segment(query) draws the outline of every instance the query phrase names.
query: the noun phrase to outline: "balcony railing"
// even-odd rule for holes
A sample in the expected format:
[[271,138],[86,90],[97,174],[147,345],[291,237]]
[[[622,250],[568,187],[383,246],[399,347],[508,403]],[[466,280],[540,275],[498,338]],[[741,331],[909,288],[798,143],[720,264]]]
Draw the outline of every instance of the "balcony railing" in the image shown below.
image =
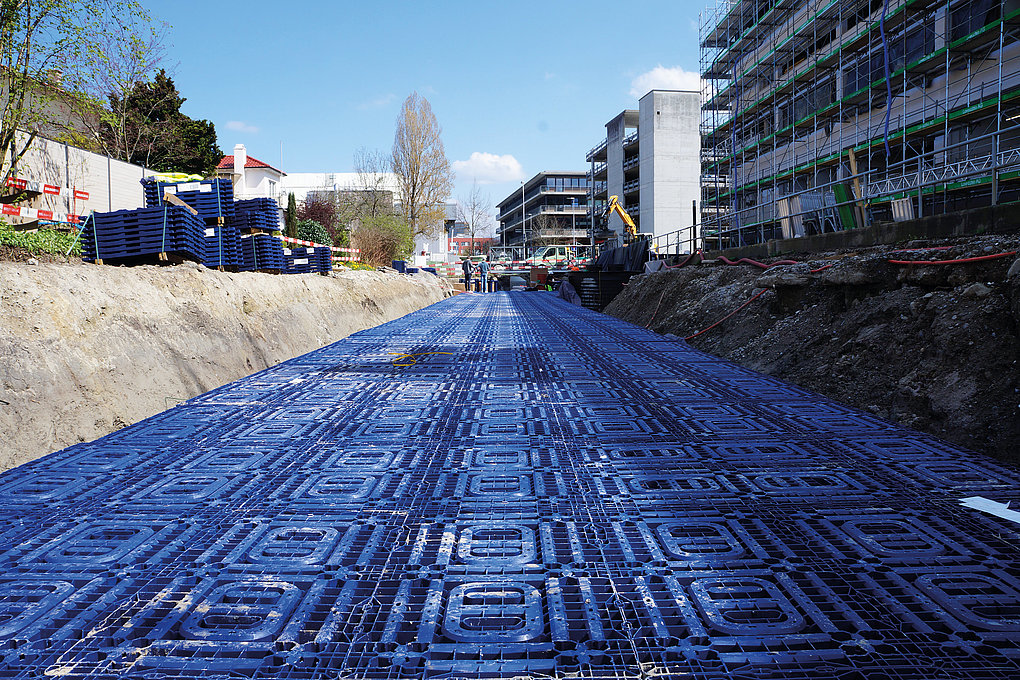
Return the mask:
[[555,187],[543,186],[539,188],[541,193],[560,193],[583,194],[587,194],[589,190],[589,186],[577,187]]
[[717,188],[729,188],[732,184],[730,175],[707,174],[705,175],[701,175],[700,182],[702,187]]
[[582,215],[587,213],[587,205],[579,204],[575,206],[567,205],[550,205],[542,206],[539,211],[539,214],[552,213],[563,213],[561,212],[572,213],[578,215]]

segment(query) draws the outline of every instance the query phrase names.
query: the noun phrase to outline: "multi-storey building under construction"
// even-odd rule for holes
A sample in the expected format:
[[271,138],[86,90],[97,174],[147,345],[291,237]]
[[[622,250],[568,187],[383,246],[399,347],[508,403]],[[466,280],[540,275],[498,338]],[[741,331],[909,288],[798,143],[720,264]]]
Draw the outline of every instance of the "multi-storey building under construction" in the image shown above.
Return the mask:
[[701,18],[702,74],[705,82],[702,140],[702,222],[707,245],[735,245],[862,226],[880,220],[898,220],[1020,200],[1020,0],[723,0]]

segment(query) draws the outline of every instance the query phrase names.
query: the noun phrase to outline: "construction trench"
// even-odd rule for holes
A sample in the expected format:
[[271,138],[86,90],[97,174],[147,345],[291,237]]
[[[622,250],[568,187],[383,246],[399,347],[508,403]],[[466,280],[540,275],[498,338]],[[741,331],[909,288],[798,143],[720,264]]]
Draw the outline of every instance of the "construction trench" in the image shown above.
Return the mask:
[[0,579],[0,677],[272,678],[565,677],[602,678],[1014,678],[1020,675],[1020,576],[1016,563],[1019,515],[1001,504],[1016,497],[1020,474],[1010,467],[694,349],[688,344],[539,292],[456,296],[219,388],[109,435],[38,459],[0,475],[3,575]]

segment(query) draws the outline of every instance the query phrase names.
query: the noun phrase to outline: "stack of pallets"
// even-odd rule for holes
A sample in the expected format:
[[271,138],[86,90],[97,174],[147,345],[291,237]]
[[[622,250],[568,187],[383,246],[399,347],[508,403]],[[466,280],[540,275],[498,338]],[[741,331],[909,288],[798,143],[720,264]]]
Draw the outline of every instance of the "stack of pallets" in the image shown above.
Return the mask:
[[275,199],[267,198],[255,198],[236,201],[234,205],[236,213],[236,223],[239,229],[247,233],[280,231],[279,206]]
[[314,250],[313,270],[323,274],[326,274],[332,271],[332,249],[327,246],[317,246],[308,250]]
[[147,207],[156,207],[165,204],[165,194],[172,194],[198,212],[198,217],[204,222],[203,250],[200,259],[205,266],[234,268],[240,265],[239,240],[240,232],[236,224],[232,182],[223,178],[181,183],[158,182],[152,178],[144,178],[142,182]]
[[242,235],[240,239],[240,271],[279,271],[285,268],[284,250],[280,240],[272,235],[261,233]]
[[283,251],[285,259],[285,273],[292,274],[311,273],[316,270],[313,269],[314,255],[314,248],[304,247],[297,248],[284,248]]
[[117,261],[155,255],[162,259],[169,255],[192,260],[201,260],[205,251],[204,226],[201,219],[182,207],[171,205],[164,206],[93,214],[81,233],[83,259],[90,262]]

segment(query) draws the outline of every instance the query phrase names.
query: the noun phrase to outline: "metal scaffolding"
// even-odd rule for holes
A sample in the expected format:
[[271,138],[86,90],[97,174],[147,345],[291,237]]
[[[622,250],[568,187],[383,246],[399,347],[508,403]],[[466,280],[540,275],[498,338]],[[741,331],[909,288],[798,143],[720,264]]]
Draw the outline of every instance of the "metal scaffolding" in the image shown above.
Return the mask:
[[1020,0],[723,0],[702,15],[700,35],[703,94],[702,149],[702,233],[706,245],[726,247],[863,226],[879,220],[898,220],[1020,200]]

